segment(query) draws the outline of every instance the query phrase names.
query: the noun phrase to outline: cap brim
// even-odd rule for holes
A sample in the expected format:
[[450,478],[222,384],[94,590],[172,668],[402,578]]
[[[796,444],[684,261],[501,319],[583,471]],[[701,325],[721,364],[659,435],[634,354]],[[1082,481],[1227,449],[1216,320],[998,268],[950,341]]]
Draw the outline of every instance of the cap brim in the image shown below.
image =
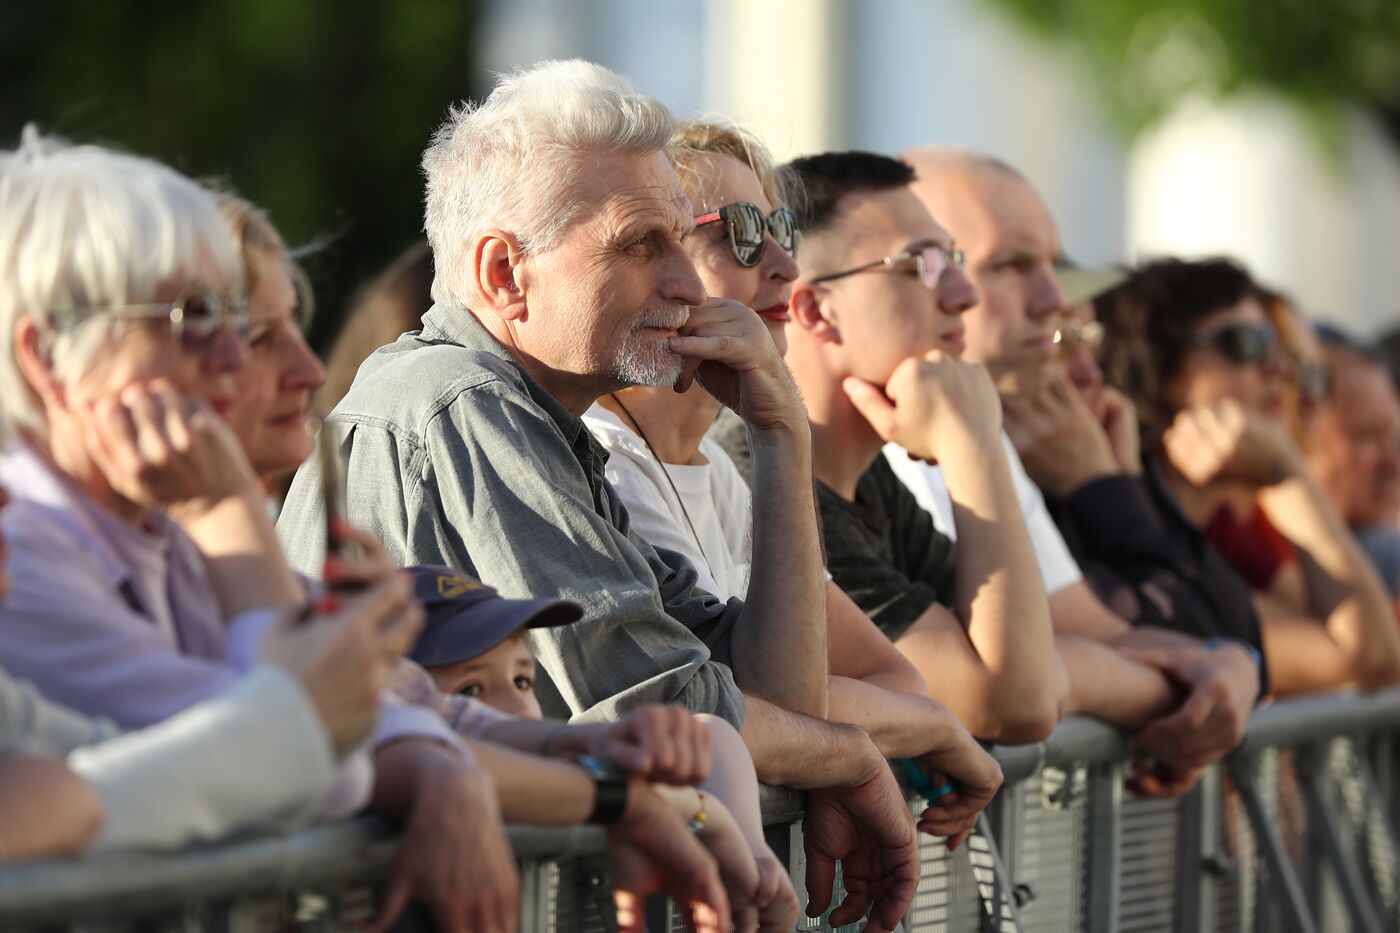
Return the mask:
[[437,623],[426,626],[410,653],[411,660],[428,667],[457,663],[481,655],[527,628],[555,627],[573,623],[582,618],[583,610],[579,604],[563,600],[531,600],[494,597],[488,600],[463,607],[461,611]]
[[1055,276],[1065,299],[1065,308],[1072,308],[1090,301],[1120,285],[1128,278],[1127,272],[1077,267],[1056,267]]
[[567,600],[510,600],[528,613],[527,619],[522,626],[532,628],[555,627],[574,623],[583,618],[584,610],[580,604]]

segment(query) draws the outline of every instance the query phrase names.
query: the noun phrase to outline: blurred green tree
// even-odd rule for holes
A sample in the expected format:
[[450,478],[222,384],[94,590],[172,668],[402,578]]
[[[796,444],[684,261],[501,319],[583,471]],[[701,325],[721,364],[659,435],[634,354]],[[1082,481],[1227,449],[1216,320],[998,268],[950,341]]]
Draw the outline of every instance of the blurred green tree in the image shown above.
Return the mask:
[[324,349],[356,284],[370,277],[419,234],[423,194],[417,160],[449,104],[471,93],[472,6],[468,0],[115,0],[2,0],[0,11],[0,146],[12,146],[26,120],[76,141],[105,143],[156,157],[195,177],[223,179],[267,210],[292,245],[318,241],[323,247],[308,260],[320,303],[312,340]]
[[989,0],[1041,35],[1069,44],[1121,125],[1131,131],[1145,127],[1166,114],[1179,100],[1192,95],[1219,97],[1250,89],[1273,91],[1296,104],[1325,130],[1348,105],[1372,111],[1400,145],[1400,0],[1065,0]]

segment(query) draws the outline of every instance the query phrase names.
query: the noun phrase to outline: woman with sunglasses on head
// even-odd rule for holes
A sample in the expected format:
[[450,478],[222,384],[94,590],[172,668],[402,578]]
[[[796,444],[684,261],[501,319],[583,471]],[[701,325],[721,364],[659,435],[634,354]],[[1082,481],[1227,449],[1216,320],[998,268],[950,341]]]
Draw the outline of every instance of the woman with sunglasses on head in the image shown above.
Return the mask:
[[1319,490],[1290,432],[1286,414],[1287,361],[1248,272],[1228,259],[1191,262],[1167,258],[1140,266],[1123,286],[1097,300],[1096,309],[1105,334],[1102,362],[1106,381],[1124,390],[1137,406],[1145,455],[1160,471],[1181,508],[1254,589],[1274,695],[1287,695],[1353,684],[1373,689],[1400,680],[1400,640],[1383,587],[1338,515]]
[[[722,599],[745,596],[753,576],[777,569],[750,566],[750,491],[737,467],[717,442],[705,435],[721,414],[721,405],[709,394],[695,389],[682,393],[665,388],[631,388],[606,397],[585,414],[585,421],[610,454],[606,476],[626,505],[635,531],[654,545],[684,554],[697,568],[701,586]],[[667,150],[696,215],[696,229],[683,243],[710,295],[738,301],[756,310],[780,352],[785,352],[789,296],[797,274],[798,234],[783,185],[763,144],[747,133],[724,122],[691,121],[681,125]],[[825,618],[812,621],[826,626],[829,659],[828,719],[862,725],[887,757],[919,759],[922,768],[938,773],[938,786],[960,786],[959,812],[923,827],[958,844],[981,808],[973,791],[985,791],[991,772],[967,732],[946,709],[929,699],[924,679],[829,576],[825,583]],[[940,746],[947,754],[925,754]]]

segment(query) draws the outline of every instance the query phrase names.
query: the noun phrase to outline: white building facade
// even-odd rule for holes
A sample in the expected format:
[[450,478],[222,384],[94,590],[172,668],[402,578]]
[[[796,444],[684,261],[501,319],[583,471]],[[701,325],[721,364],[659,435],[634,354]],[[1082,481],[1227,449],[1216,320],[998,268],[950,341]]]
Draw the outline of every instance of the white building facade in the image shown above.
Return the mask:
[[925,142],[951,143],[994,153],[1024,171],[1044,194],[1059,223],[1066,250],[1079,261],[1106,265],[1153,255],[1234,255],[1268,283],[1294,295],[1307,312],[1367,338],[1400,323],[1400,150],[1362,115],[1347,121],[1338,151],[1328,152],[1286,105],[1263,98],[1185,105],[1171,118],[1130,142],[1109,127],[1087,77],[1065,50],[1028,37],[1002,14],[979,0],[495,0],[482,19],[476,59],[485,72],[502,71],[543,58],[584,56],[628,75],[683,116],[722,113],[759,134],[780,159],[822,150],[859,148],[892,153]]

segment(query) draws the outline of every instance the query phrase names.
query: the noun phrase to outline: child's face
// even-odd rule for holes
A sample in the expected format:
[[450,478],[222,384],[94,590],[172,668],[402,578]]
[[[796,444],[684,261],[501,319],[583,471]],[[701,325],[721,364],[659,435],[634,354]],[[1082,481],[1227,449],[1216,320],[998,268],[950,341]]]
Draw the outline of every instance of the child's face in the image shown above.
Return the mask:
[[460,662],[426,668],[441,692],[474,697],[502,711],[520,718],[542,719],[542,713],[533,690],[536,669],[526,636],[523,632],[509,638],[483,654]]

